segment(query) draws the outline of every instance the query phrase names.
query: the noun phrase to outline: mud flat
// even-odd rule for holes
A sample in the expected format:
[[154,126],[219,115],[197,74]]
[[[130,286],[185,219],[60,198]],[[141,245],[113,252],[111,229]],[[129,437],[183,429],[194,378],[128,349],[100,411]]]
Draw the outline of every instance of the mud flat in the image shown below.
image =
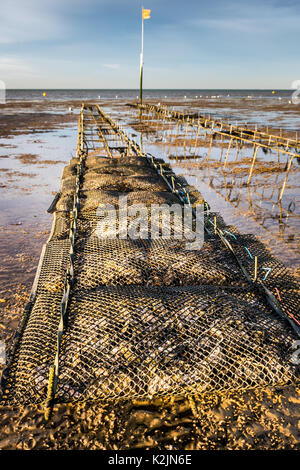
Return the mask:
[[63,166],[69,159],[72,153],[73,143],[73,135],[76,131],[76,115],[69,112],[69,105],[63,104],[47,104],[32,102],[9,102],[5,105],[0,105],[0,250],[2,262],[0,269],[0,339],[8,343],[17,324],[29,294],[40,255],[41,247],[49,236],[51,225],[51,217],[45,213],[53,197],[53,193],[58,190],[58,183]]

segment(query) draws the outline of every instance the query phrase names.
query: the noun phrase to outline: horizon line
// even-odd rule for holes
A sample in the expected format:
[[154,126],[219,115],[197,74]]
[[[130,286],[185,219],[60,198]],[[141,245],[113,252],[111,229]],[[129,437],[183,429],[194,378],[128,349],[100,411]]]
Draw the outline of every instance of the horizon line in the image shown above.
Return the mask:
[[[250,91],[248,90],[257,91],[274,91],[272,90],[281,91],[290,91],[290,88],[285,89],[279,88],[144,88],[143,91],[162,90],[183,90],[187,91],[200,90],[208,90],[231,91]],[[96,91],[100,90],[107,91],[119,90],[128,91],[139,91],[139,88],[6,88],[6,91],[25,90],[42,90],[40,91],[47,90],[52,91],[63,90],[85,90]]]

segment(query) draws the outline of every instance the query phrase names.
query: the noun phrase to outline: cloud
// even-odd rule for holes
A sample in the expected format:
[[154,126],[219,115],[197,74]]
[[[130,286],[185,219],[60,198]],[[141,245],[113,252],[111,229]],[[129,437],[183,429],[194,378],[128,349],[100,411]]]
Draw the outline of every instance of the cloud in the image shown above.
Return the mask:
[[60,36],[66,32],[66,27],[62,17],[57,9],[57,5],[55,0],[46,4],[41,1],[33,0],[22,1],[18,0],[1,0],[0,15],[0,43],[5,44],[9,44],[13,43],[39,40],[54,39],[59,35]]
[[29,72],[30,68],[19,60],[20,59],[15,59],[11,57],[0,57],[0,72],[15,72],[13,73],[21,72]]
[[0,7],[0,44],[9,44],[21,42],[35,41],[54,40],[68,37],[72,32],[78,34],[77,26],[74,25],[74,18],[77,17],[78,21],[82,18],[82,15],[93,14],[94,9],[110,3],[110,0],[69,0],[1,0]]
[[193,24],[201,27],[205,27],[226,32],[238,33],[263,34],[265,33],[278,35],[278,30],[283,31],[283,30],[292,31],[299,30],[299,16],[298,9],[299,5],[293,3],[279,4],[275,0],[270,0],[265,2],[254,2],[245,4],[233,1],[227,3],[225,12],[222,10],[213,10],[205,17],[192,20]]
[[21,59],[12,57],[0,57],[0,79],[7,83],[9,83],[17,78],[21,84],[23,80],[30,80],[35,79],[40,77],[33,68],[22,61]]
[[232,32],[236,31],[237,32],[250,32],[248,33],[261,32],[262,30],[261,25],[257,23],[257,21],[249,19],[243,18],[237,18],[232,19],[213,19],[205,20],[205,25],[209,28],[225,30],[228,30]]
[[110,69],[118,69],[120,68],[120,64],[103,64],[103,67]]
[[257,33],[268,33],[272,32],[276,33],[277,26],[283,28],[293,29],[299,27],[299,23],[294,22],[290,17],[272,18],[263,18],[259,19],[255,18],[252,19],[248,18],[237,17],[233,19],[215,19],[200,21],[203,26],[203,24],[209,28],[221,30],[226,30],[232,32],[238,32],[254,34]]

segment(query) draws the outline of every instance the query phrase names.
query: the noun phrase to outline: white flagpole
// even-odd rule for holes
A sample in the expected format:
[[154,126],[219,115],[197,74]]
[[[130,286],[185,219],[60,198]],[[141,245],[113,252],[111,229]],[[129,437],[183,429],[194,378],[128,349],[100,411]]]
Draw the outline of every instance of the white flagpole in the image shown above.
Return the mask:
[[141,47],[140,64],[140,104],[142,104],[142,97],[143,79],[143,58],[144,40],[144,25],[143,10],[143,6],[142,9],[142,43]]

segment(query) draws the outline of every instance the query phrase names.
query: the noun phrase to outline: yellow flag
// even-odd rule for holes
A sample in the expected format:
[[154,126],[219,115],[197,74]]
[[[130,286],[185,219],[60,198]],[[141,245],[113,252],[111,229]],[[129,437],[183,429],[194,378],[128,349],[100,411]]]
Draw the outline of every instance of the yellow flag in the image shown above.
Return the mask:
[[142,12],[142,18],[145,19],[150,19],[150,15],[151,11],[150,9],[143,9]]

